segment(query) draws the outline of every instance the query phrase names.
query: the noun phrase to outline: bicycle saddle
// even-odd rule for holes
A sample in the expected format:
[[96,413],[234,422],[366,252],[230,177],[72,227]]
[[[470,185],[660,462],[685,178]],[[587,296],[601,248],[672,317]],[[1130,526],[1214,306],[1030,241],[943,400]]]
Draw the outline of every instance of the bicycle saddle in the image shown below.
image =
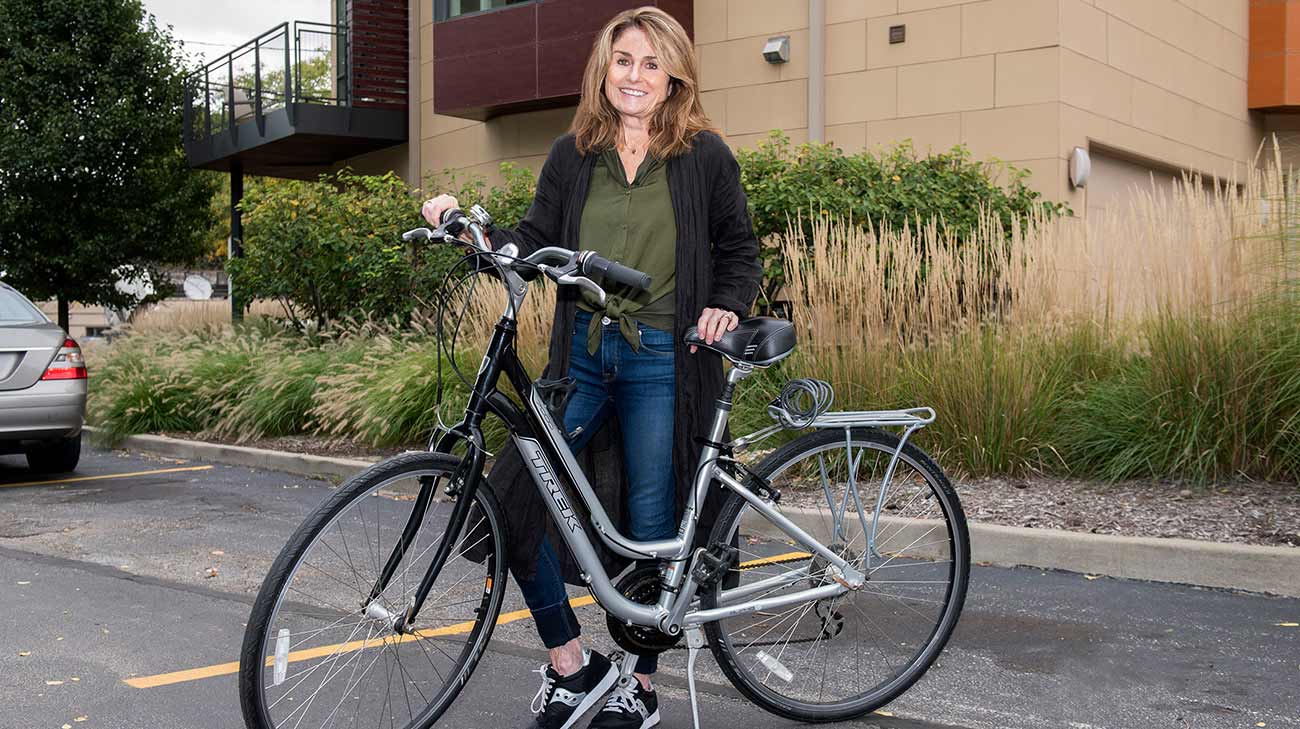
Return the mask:
[[706,344],[700,336],[696,325],[686,331],[684,341],[689,345],[693,345],[716,352],[734,362],[763,367],[769,366],[782,359],[792,352],[796,342],[794,327],[790,321],[767,317],[755,317],[740,321],[735,329],[724,333],[721,338],[711,344]]

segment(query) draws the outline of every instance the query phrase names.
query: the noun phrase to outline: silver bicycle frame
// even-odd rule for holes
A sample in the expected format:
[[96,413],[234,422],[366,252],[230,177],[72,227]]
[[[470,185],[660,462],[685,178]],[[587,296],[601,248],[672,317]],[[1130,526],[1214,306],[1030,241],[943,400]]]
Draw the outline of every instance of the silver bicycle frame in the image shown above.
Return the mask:
[[[613,551],[625,557],[670,560],[670,564],[664,576],[665,587],[656,605],[643,605],[627,599],[611,584],[583,525],[570,504],[541,443],[532,437],[513,436],[528,471],[532,474],[550,514],[582,570],[583,577],[603,607],[614,616],[631,624],[655,627],[674,635],[685,626],[696,625],[726,617],[836,596],[863,583],[864,575],[726,472],[716,467],[718,448],[704,445],[692,491],[675,539],[637,542],[620,533],[599,501],[536,389],[530,391],[527,406],[544,426],[541,435],[561,458],[560,467],[570,478],[589,513],[597,536]],[[840,582],[765,599],[702,611],[689,609],[698,586],[690,575],[687,565],[697,525],[699,508],[712,480],[716,480],[748,501],[757,510],[797,542],[838,569],[848,587]],[[717,443],[726,427],[728,409],[718,408],[708,438]],[[727,376],[734,385],[753,369],[736,367]]]
[[[773,507],[726,471],[717,467],[720,450],[711,444],[703,447],[687,504],[675,538],[636,542],[621,533],[604,509],[535,386],[526,394],[524,405],[542,427],[535,437],[512,432],[512,437],[550,515],[582,571],[582,576],[606,612],[630,624],[653,627],[670,634],[724,618],[838,596],[865,584],[865,575]],[[709,488],[715,480],[747,501],[757,511],[797,543],[833,567],[834,579],[830,583],[772,597],[748,601],[749,596],[786,584],[794,584],[807,576],[806,568],[719,593],[718,608],[692,610],[698,586],[690,570],[699,511]],[[613,552],[628,558],[650,558],[668,561],[656,605],[637,604],[621,594],[607,575],[583,524],[556,475],[563,471],[587,510],[597,535]],[[934,412],[926,410],[823,414],[812,427],[843,427],[847,435],[852,427],[901,425],[907,428],[903,441],[915,430],[933,421]],[[527,284],[509,270],[505,281],[510,298],[502,317],[513,322],[527,291]],[[728,421],[730,404],[719,401],[708,435],[708,443],[720,443]],[[532,263],[569,258],[572,252],[562,248],[543,248],[528,257]],[[729,390],[752,373],[754,366],[735,361],[726,378]],[[874,529],[868,532],[861,500],[851,479],[851,489],[858,516],[874,552]],[[778,424],[733,443],[740,448],[781,429]],[[876,523],[898,455],[891,462],[875,509]],[[837,515],[836,532],[841,531],[848,493]],[[552,464],[540,439],[544,439],[561,462]]]

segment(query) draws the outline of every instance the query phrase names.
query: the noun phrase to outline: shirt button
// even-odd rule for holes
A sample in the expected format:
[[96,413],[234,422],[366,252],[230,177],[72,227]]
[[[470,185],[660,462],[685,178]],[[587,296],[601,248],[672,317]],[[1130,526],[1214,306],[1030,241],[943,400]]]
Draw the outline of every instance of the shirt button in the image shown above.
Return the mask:
[[611,325],[612,321],[608,316],[604,316],[601,320],[602,325],[607,325],[605,326]]

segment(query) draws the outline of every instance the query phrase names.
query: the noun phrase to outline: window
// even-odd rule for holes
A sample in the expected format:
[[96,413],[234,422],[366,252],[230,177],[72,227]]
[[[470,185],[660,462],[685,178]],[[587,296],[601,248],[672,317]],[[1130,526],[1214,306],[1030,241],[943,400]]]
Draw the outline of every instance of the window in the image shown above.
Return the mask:
[[0,322],[46,322],[45,316],[22,296],[12,289],[0,288]]
[[431,0],[434,4],[434,15],[435,21],[442,21],[468,14],[483,12],[536,1],[534,0]]

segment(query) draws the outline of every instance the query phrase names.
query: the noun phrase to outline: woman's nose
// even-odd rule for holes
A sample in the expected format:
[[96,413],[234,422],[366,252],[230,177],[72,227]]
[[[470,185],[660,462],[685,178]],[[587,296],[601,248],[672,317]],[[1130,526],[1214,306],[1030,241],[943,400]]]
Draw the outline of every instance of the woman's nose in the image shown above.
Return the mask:
[[639,79],[639,69],[637,65],[633,64],[629,70],[628,76],[629,80],[634,82]]

